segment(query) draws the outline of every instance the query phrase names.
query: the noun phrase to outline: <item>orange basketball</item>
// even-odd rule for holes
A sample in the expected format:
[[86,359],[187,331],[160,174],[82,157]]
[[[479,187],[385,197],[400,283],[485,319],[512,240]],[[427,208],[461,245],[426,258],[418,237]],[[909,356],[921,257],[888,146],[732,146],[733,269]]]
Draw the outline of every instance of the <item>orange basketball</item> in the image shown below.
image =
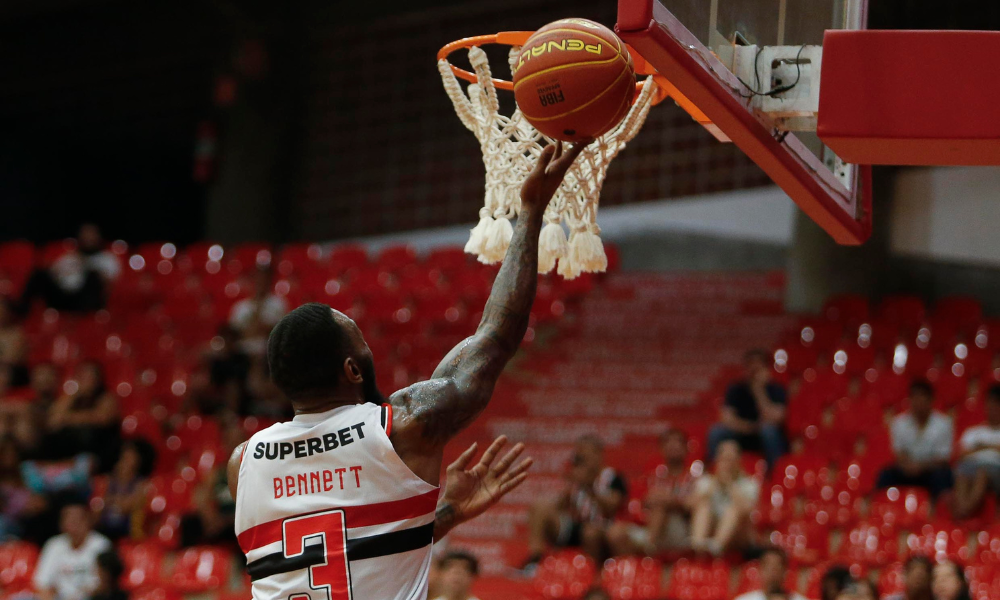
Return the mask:
[[536,129],[550,138],[573,142],[601,135],[619,123],[629,110],[635,94],[635,74],[631,57],[626,46],[610,29],[587,19],[563,19],[546,25],[533,34],[523,46],[513,71],[513,83],[516,102],[522,113]]

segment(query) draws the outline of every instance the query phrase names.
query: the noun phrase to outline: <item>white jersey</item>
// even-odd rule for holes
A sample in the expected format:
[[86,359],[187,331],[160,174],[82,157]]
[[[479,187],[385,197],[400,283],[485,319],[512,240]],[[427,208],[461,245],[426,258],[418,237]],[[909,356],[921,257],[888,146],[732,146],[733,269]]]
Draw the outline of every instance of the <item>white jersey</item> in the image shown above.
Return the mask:
[[414,475],[395,452],[389,440],[392,419],[391,406],[364,404],[340,407],[324,413],[298,415],[290,422],[276,424],[250,437],[241,460],[236,502],[235,526],[240,546],[246,555],[254,600],[414,600],[426,598],[438,489]]

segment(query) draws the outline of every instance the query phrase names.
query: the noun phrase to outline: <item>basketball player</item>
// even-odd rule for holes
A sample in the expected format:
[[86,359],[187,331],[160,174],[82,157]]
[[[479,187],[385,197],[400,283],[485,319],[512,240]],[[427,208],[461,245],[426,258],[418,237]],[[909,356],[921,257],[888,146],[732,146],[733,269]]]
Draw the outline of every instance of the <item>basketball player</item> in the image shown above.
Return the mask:
[[268,360],[274,384],[292,401],[295,419],[264,429],[234,451],[227,468],[236,505],[236,533],[247,559],[254,600],[421,600],[426,598],[432,539],[455,524],[456,508],[447,504],[437,509],[443,449],[451,438],[468,425],[485,409],[499,376],[523,339],[536,290],[539,237],[544,210],[574,160],[586,145],[584,141],[563,152],[561,145],[546,147],[521,188],[521,208],[506,257],[497,276],[478,329],[446,356],[429,379],[394,393],[386,404],[376,388],[372,353],[353,320],[325,305],[310,303],[293,310],[276,325],[268,340]]

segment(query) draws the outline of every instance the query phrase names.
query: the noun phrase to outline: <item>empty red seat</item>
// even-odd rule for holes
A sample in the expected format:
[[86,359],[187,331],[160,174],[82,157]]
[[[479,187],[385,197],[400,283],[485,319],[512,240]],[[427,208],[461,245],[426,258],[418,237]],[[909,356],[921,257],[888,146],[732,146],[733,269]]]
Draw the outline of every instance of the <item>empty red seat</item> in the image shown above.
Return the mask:
[[886,321],[899,328],[916,331],[923,322],[926,313],[926,309],[923,300],[918,297],[910,296],[889,296],[882,301],[879,308],[879,313]]
[[38,558],[38,549],[32,544],[25,542],[7,542],[0,545],[0,588],[6,595],[11,595],[17,592],[31,590],[31,581]]
[[126,590],[143,590],[162,584],[163,563],[164,557],[163,549],[158,545],[150,543],[132,545],[124,545],[118,549],[124,569],[121,579],[121,587]]
[[957,560],[964,563],[968,562],[972,555],[968,540],[969,530],[947,522],[940,522],[936,524],[926,524],[917,531],[909,534],[906,539],[907,550],[911,554],[919,554],[927,556],[938,562],[945,560]]
[[893,528],[882,523],[861,522],[843,535],[837,555],[840,560],[872,567],[886,565],[897,560],[899,553],[899,545],[896,536],[896,532]]
[[407,245],[389,245],[382,249],[378,254],[375,261],[379,268],[388,271],[395,272],[400,270],[409,265],[416,263],[417,257],[415,250],[411,247]]
[[935,319],[950,322],[961,331],[974,331],[979,325],[982,320],[982,306],[977,298],[965,296],[951,296],[938,300],[935,304],[934,311]]
[[856,326],[869,318],[869,305],[868,298],[864,296],[848,294],[829,297],[821,310],[824,317],[831,321],[848,326]]
[[602,571],[601,579],[605,588],[609,590],[613,600],[654,600],[661,597],[662,564],[652,558],[624,557],[618,557],[605,561]]
[[545,557],[538,566],[534,580],[536,590],[543,598],[555,600],[579,598],[593,583],[596,573],[596,569],[592,560],[585,555],[577,551],[567,550]]
[[276,270],[279,276],[284,277],[297,276],[301,278],[307,274],[319,272],[328,267],[320,245],[313,243],[296,243],[283,246],[277,254],[276,263]]
[[362,269],[369,265],[367,252],[364,246],[352,244],[341,244],[333,247],[329,257],[329,266],[333,275],[341,275],[358,269]]
[[184,549],[177,558],[171,578],[171,585],[175,590],[185,593],[195,593],[216,590],[228,582],[232,569],[232,557],[230,553],[219,548],[202,546]]
[[729,566],[722,560],[709,563],[680,559],[674,564],[668,585],[667,596],[675,600],[724,600],[728,597],[729,587]]
[[441,247],[430,251],[426,258],[425,262],[428,266],[432,266],[442,271],[445,275],[450,277],[456,273],[466,269],[472,261],[472,255],[466,254],[461,247]]
[[870,519],[874,522],[884,523],[895,529],[911,530],[920,527],[928,522],[932,503],[928,491],[923,488],[898,488],[892,487],[877,492],[871,503],[870,510]]
[[784,549],[790,560],[797,564],[814,565],[821,561],[829,552],[830,531],[829,526],[813,521],[798,520],[790,523],[786,526],[770,533],[770,543]]

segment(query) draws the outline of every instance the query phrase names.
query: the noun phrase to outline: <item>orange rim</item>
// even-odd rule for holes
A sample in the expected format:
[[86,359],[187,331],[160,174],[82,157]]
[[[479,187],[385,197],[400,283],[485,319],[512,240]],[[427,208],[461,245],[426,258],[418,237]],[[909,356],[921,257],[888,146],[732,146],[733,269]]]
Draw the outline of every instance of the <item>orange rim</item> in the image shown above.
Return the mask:
[[[523,46],[534,32],[530,31],[509,31],[460,39],[450,43],[440,49],[437,56],[438,60],[447,60],[450,55],[456,51],[482,45],[493,44],[512,46]],[[640,75],[659,75],[636,51],[626,44],[627,48],[633,59],[636,73]],[[476,74],[453,65],[449,60],[449,65],[455,76],[471,83],[479,82]],[[513,92],[513,82],[504,79],[492,78],[495,88]],[[653,104],[659,103],[667,94],[656,79],[659,89]],[[641,90],[643,84],[639,81],[636,85],[636,98]]]

